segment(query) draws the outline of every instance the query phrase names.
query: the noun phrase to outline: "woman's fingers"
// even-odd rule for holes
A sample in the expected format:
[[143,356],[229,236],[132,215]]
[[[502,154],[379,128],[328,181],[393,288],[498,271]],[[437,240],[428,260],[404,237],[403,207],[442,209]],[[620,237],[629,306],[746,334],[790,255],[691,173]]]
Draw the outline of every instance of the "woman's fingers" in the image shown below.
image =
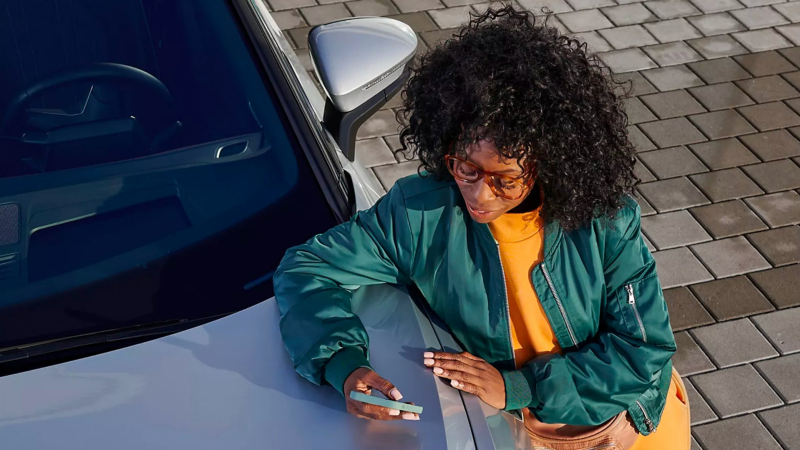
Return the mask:
[[369,388],[376,389],[388,398],[397,401],[401,400],[403,397],[399,391],[392,383],[378,375],[375,371],[371,371],[364,377],[364,381]]
[[470,383],[466,383],[452,378],[451,382],[451,386],[458,389],[472,394],[479,395],[481,388],[475,385]]

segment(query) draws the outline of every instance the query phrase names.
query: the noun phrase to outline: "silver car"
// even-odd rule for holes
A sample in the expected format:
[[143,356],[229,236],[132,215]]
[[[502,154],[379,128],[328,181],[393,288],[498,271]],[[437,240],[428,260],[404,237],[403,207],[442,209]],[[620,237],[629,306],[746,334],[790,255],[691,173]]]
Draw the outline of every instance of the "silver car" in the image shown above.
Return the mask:
[[422,366],[420,355],[426,349],[459,351],[458,343],[412,290],[390,285],[359,288],[353,305],[369,331],[373,367],[396,384],[408,400],[425,407],[420,421],[375,422],[357,419],[346,412],[343,398],[330,386],[314,386],[295,373],[278,331],[279,312],[272,294],[271,275],[285,251],[376,203],[383,190],[355,157],[357,128],[401,88],[417,45],[415,33],[402,22],[380,18],[351,18],[314,28],[307,41],[324,98],[260,0],[5,0],[0,18],[0,268],[0,442],[7,449],[498,449],[531,448],[525,428],[515,416],[496,410],[442,382]]

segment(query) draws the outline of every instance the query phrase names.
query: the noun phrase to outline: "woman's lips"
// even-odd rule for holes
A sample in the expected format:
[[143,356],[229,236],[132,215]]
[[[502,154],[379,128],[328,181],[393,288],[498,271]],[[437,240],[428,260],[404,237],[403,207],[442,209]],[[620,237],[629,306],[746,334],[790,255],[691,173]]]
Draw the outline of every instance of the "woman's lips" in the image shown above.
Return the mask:
[[468,210],[473,217],[478,218],[486,218],[491,217],[494,213],[493,211],[489,211],[476,209],[471,206],[472,205],[466,204]]

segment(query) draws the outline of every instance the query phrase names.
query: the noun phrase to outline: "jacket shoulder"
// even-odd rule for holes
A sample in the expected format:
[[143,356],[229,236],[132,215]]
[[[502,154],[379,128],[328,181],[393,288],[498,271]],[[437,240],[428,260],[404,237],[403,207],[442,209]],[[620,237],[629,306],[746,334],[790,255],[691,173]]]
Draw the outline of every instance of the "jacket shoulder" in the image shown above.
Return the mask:
[[393,189],[399,189],[402,193],[404,199],[408,201],[416,197],[423,196],[431,197],[429,196],[438,190],[443,194],[449,196],[456,183],[452,180],[439,180],[432,174],[423,171],[422,173],[410,175],[397,180]]

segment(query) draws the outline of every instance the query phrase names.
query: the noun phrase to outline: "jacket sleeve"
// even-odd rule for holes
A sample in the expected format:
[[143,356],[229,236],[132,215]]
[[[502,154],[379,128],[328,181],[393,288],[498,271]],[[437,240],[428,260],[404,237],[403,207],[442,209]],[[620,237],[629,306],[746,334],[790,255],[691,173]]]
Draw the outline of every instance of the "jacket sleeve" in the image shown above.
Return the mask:
[[[606,284],[606,297],[599,332],[591,339],[560,355],[548,355],[535,358],[520,370],[502,373],[507,383],[507,409],[528,406],[544,423],[565,423],[577,425],[599,425],[632,406],[643,393],[656,384],[660,373],[676,350],[666,305],[656,271],[655,262],[641,236],[640,209],[637,205],[620,212],[621,217],[606,232],[605,243],[601,243],[601,249],[604,253],[604,272]],[[629,289],[633,289],[638,312],[634,312],[628,301]]]
[[385,283],[400,284],[411,284],[409,274],[413,258],[410,228],[400,185],[396,185],[371,208],[357,213],[350,220],[287,251],[274,276],[274,292],[281,314],[280,331],[297,373],[318,385],[325,381],[332,385],[341,393],[345,378],[358,367],[368,367],[368,335],[361,321],[351,310],[352,292],[360,286]]

